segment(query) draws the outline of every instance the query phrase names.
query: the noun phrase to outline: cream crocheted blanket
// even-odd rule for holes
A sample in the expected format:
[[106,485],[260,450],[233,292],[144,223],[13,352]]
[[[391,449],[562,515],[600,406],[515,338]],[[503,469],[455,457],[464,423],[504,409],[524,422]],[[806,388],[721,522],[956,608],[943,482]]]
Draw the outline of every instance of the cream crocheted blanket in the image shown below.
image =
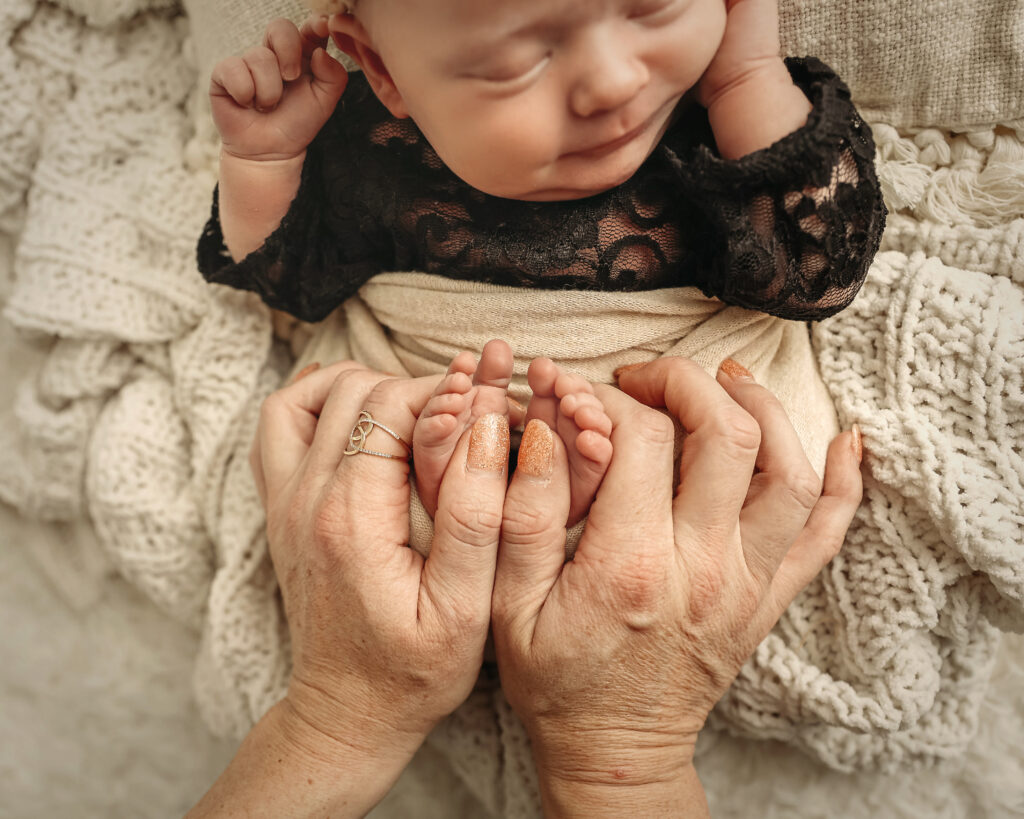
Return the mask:
[[[89,518],[98,540],[118,570],[171,616],[203,631],[194,687],[203,716],[217,732],[241,734],[281,695],[287,676],[288,648],[246,455],[260,401],[293,365],[293,352],[274,340],[270,315],[253,296],[205,285],[195,269],[194,245],[209,208],[217,148],[197,84],[195,41],[173,0],[8,0],[0,11],[0,230],[17,238],[16,274],[7,299],[5,318],[49,350],[39,371],[21,386],[13,415],[0,422],[0,497],[29,515],[62,522]],[[710,729],[788,741],[838,769],[923,764],[960,753],[971,738],[1001,629],[1024,630],[1024,130],[1023,111],[1006,111],[964,132],[873,123],[891,221],[862,293],[848,310],[797,335],[813,358],[843,428],[857,421],[865,433],[865,499],[840,555],[790,608],[712,715]],[[533,816],[538,809],[526,736],[498,690],[482,687],[428,740],[495,816]],[[378,323],[390,303],[380,292],[395,284],[429,286],[429,277],[389,274],[369,284],[345,310]],[[88,560],[88,540],[69,539],[63,551],[40,555],[64,589],[74,589]],[[409,368],[439,366],[447,350],[425,343],[422,329],[405,327],[393,339]],[[678,330],[622,344],[634,361],[674,348]],[[1019,2],[983,3],[1004,13]],[[668,326],[680,316],[670,315],[651,327]]]

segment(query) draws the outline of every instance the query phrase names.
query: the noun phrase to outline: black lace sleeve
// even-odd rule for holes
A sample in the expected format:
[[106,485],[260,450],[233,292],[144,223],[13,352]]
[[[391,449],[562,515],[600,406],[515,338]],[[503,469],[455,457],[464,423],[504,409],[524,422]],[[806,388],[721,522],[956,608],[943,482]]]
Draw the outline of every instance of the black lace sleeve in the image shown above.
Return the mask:
[[298,192],[283,220],[262,246],[235,264],[225,245],[220,225],[218,191],[214,191],[212,212],[200,238],[197,249],[199,271],[208,281],[258,293],[269,306],[289,313],[304,321],[315,322],[323,319],[362,284],[389,264],[389,247],[371,207],[360,201],[360,189],[351,158],[359,147],[352,145],[352,135],[344,132],[344,111],[336,112],[308,148]]
[[802,88],[814,106],[804,126],[768,148],[735,160],[721,160],[705,143],[681,148],[675,164],[688,207],[688,217],[698,224],[694,235],[705,237],[692,248],[699,258],[695,267],[696,283],[706,295],[788,319],[815,320],[830,316],[848,305],[858,292],[879,245],[886,213],[873,163],[875,148],[870,131],[852,104],[847,86],[826,66],[814,58],[786,60],[795,83]]

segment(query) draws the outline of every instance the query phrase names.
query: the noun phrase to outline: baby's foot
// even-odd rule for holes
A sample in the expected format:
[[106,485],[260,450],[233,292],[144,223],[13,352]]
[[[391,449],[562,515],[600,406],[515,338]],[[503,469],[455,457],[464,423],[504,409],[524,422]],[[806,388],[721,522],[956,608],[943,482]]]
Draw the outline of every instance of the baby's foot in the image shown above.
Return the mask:
[[612,425],[590,383],[580,376],[563,371],[548,358],[540,358],[531,362],[528,372],[528,382],[533,392],[527,411],[526,423],[535,418],[544,421],[564,442],[568,456],[570,473],[570,507],[567,525],[572,526],[586,515],[600,485],[612,456],[612,445],[610,439]]
[[494,412],[508,415],[507,388],[512,375],[513,359],[511,348],[505,341],[493,340],[484,345],[479,364],[470,352],[462,352],[456,356],[416,422],[413,433],[413,460],[418,493],[425,508],[432,518],[436,511],[441,480],[462,434],[481,416]]

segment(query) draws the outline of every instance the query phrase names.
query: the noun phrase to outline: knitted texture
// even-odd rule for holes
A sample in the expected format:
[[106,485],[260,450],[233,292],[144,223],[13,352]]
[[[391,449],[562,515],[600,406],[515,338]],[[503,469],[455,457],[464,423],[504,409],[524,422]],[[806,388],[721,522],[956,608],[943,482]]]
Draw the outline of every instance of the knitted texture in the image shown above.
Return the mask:
[[[246,457],[260,403],[291,363],[272,340],[270,315],[256,297],[207,286],[194,268],[194,242],[206,217],[215,149],[200,108],[185,21],[150,5],[92,26],[62,5],[9,1],[0,14],[0,100],[5,150],[0,167],[0,229],[18,239],[14,283],[5,314],[21,331],[51,345],[41,369],[21,385],[14,415],[0,423],[0,497],[33,517],[72,521],[88,513],[106,551],[124,574],[175,619],[201,627],[203,639],[195,674],[197,698],[207,722],[218,732],[242,734],[284,690],[289,649]],[[1020,510],[1024,421],[1020,361],[1024,359],[1024,220],[1017,215],[1024,185],[1023,132],[989,126],[959,135],[874,126],[892,222],[860,296],[848,310],[812,328],[817,363],[844,427],[856,420],[865,431],[865,499],[842,553],[800,597],[757,651],[713,715],[709,729],[783,739],[838,768],[916,766],[961,753],[974,731],[999,628],[1024,630],[1024,538]],[[428,740],[493,816],[536,816],[536,780],[522,730],[491,677]],[[80,566],[70,540],[65,567]]]

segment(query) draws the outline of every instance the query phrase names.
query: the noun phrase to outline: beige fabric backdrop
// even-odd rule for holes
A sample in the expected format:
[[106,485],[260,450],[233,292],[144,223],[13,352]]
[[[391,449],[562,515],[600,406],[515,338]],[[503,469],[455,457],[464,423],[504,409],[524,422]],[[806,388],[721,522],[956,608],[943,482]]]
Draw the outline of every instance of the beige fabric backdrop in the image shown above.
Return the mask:
[[[1024,0],[921,0],[911,3],[894,0],[859,0],[845,3],[832,0],[780,0],[780,25],[784,54],[797,56],[814,55],[833,66],[848,83],[867,119],[879,119],[897,127],[945,127],[957,130],[1024,119]],[[299,0],[184,0],[192,25],[203,86],[215,61],[259,41],[266,22],[279,15],[301,21],[307,12]]]

